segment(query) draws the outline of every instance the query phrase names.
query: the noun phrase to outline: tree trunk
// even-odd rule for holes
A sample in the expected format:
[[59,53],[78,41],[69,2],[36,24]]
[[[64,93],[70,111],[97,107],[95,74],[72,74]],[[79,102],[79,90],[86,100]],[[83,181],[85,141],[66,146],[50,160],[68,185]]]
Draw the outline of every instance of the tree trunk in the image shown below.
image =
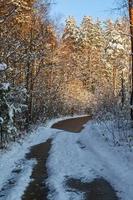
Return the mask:
[[116,67],[113,67],[113,91],[115,97],[116,95],[116,74],[117,72]]
[[130,23],[130,27],[131,41],[131,56],[132,60],[131,69],[131,98],[130,102],[131,106],[131,119],[133,122],[133,0],[128,0],[129,7],[129,11]]

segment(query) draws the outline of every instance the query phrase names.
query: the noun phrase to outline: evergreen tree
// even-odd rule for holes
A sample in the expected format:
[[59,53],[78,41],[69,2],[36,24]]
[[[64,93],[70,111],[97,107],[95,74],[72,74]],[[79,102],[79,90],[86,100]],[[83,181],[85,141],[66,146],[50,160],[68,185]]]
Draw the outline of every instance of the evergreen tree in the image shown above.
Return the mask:
[[[128,56],[129,48],[129,43],[127,40],[127,36],[124,35],[124,28],[125,30],[127,25],[124,20],[122,21],[116,21],[114,24],[113,22],[111,23],[107,22],[107,24],[105,32],[106,43],[105,52],[106,62],[108,66],[108,71],[110,71],[110,74],[112,82],[110,81],[113,87],[113,89],[114,95],[118,95],[121,90],[121,80],[123,76],[123,72],[127,79],[127,77],[126,73],[128,73],[129,67],[129,60]],[[122,25],[125,24],[125,26]]]

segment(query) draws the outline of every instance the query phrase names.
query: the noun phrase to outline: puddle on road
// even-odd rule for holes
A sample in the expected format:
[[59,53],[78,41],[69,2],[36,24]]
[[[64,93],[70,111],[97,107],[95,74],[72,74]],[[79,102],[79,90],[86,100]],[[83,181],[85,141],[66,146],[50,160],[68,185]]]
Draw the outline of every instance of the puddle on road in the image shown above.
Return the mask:
[[101,178],[96,178],[98,179],[94,179],[92,182],[88,183],[83,183],[81,180],[77,179],[71,179],[67,180],[66,186],[70,188],[68,191],[79,191],[84,193],[84,196],[85,200],[118,200],[120,199],[116,196],[116,192],[113,188],[105,179]]

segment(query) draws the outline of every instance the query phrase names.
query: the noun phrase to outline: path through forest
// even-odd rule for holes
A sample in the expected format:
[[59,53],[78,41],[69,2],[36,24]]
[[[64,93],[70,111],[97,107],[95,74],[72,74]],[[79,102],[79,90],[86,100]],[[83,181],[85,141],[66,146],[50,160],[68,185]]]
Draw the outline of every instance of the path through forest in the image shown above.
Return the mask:
[[[27,159],[35,158],[38,162],[35,166],[32,173],[31,179],[33,179],[33,180],[29,185],[26,190],[22,198],[22,200],[46,200],[49,191],[46,185],[45,186],[45,181],[48,177],[46,165],[46,162],[48,157],[49,151],[51,147],[52,141],[50,138],[47,142],[37,145],[32,147],[30,153],[27,154]],[[85,198],[91,200],[118,200],[118,199],[114,190],[110,184],[105,180],[101,178],[97,179],[90,183],[83,183],[79,180],[69,178],[67,184],[70,189],[71,190],[75,189],[75,191],[82,192],[86,193],[85,194]],[[78,133],[83,129],[83,125],[88,122],[87,121],[91,119],[89,116],[84,116],[86,117],[75,118],[64,120],[54,124],[52,127],[53,128],[59,129],[72,132]]]

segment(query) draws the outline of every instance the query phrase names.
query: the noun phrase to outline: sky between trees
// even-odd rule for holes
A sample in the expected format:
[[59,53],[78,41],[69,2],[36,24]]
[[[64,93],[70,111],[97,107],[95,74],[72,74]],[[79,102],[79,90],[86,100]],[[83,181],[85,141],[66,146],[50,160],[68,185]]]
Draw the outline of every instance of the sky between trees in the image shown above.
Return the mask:
[[72,0],[74,1],[66,0],[56,0],[51,12],[52,12],[52,15],[61,15],[62,17],[62,21],[64,21],[66,17],[70,15],[75,17],[78,23],[80,23],[84,15],[91,16],[96,19],[97,18],[99,18],[101,20],[105,20],[111,18],[111,19],[115,19],[118,17],[118,13],[111,12],[111,9],[117,6],[117,4],[119,1],[120,0],[114,1],[116,0],[101,0],[103,1],[97,0]]

